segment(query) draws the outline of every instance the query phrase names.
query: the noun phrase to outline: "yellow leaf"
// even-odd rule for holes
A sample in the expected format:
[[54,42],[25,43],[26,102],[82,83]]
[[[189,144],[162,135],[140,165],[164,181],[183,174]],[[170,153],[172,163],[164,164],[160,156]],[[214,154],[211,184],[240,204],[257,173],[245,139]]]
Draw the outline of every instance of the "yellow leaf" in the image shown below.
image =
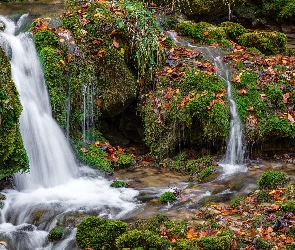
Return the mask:
[[124,48],[121,48],[120,52],[122,52],[120,53],[124,55],[125,51]]
[[8,104],[10,100],[8,98],[5,102],[5,104]]
[[60,62],[64,65],[62,66],[66,66],[65,62],[63,61],[65,60],[60,60]]

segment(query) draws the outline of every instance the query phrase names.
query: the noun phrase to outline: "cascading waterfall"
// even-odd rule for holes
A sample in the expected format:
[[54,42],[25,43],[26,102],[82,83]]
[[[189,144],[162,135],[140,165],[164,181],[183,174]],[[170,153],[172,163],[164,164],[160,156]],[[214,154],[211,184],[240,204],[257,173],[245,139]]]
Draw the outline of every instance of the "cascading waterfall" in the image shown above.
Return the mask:
[[240,171],[246,171],[247,168],[245,167],[244,162],[245,149],[243,141],[243,134],[241,121],[238,114],[237,109],[237,105],[232,95],[232,88],[230,80],[230,73],[228,65],[222,61],[222,55],[219,49],[215,47],[198,47],[198,50],[204,54],[208,58],[213,60],[217,68],[217,75],[222,78],[225,83],[227,92],[227,96],[229,103],[230,115],[231,117],[230,122],[230,126],[229,135],[227,140],[226,151],[225,155],[221,161],[221,166],[223,167],[226,174],[229,174]]
[[229,66],[221,60],[223,56],[221,52],[218,48],[212,46],[208,47],[201,47],[196,45],[192,45],[189,40],[176,38],[177,34],[176,32],[167,32],[169,36],[173,39],[176,44],[180,44],[191,48],[195,48],[199,51],[207,58],[214,61],[217,71],[217,75],[223,79],[225,83],[227,91],[227,96],[229,101],[230,113],[231,118],[230,121],[230,126],[229,135],[227,140],[226,151],[225,155],[219,164],[223,167],[225,175],[230,174],[237,172],[241,172],[248,171],[244,163],[245,148],[243,142],[243,134],[241,122],[237,110],[237,106],[235,101],[232,95]]
[[47,234],[63,216],[73,213],[84,214],[90,213],[99,216],[105,216],[111,218],[119,218],[126,216],[138,206],[133,200],[139,192],[131,189],[118,189],[110,188],[110,182],[99,175],[98,171],[85,167],[78,167],[69,145],[62,131],[52,117],[49,99],[40,63],[36,52],[31,34],[18,32],[25,21],[27,15],[23,15],[16,24],[10,20],[0,15],[0,19],[5,25],[4,33],[0,31],[0,46],[3,47],[11,61],[12,77],[19,93],[23,111],[20,118],[20,128],[25,148],[28,154],[30,165],[30,173],[16,173],[14,179],[17,190],[12,189],[3,191],[6,197],[1,213],[0,240],[5,240],[8,244],[8,249],[18,250],[47,249],[75,249],[75,229],[68,228],[68,237],[56,244],[48,243]]

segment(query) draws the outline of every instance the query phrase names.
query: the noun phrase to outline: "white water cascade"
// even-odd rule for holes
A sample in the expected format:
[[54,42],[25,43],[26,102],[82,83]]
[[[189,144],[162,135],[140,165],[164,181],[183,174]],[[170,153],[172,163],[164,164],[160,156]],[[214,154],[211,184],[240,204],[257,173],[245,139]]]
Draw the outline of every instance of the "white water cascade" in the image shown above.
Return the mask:
[[182,39],[178,37],[176,32],[172,32],[168,31],[168,35],[173,39],[175,43],[192,48],[196,49],[200,52],[208,59],[212,60],[217,68],[217,75],[222,78],[225,83],[226,88],[227,92],[227,97],[229,102],[230,120],[230,128],[226,146],[226,151],[225,155],[219,164],[223,167],[224,172],[223,176],[232,174],[236,172],[244,172],[248,170],[244,162],[245,148],[243,140],[243,135],[242,126],[237,110],[237,105],[232,95],[232,88],[230,80],[230,74],[229,65],[222,61],[223,56],[221,50],[213,46],[201,47],[197,45],[193,45],[186,39]]
[[20,33],[19,29],[25,21],[27,15],[23,15],[16,24],[12,21],[0,15],[0,19],[5,25],[4,33],[0,31],[0,45],[6,52],[11,62],[13,80],[17,87],[23,109],[20,119],[20,128],[25,148],[28,154],[30,165],[30,173],[17,173],[14,177],[16,189],[3,190],[5,197],[4,206],[1,210],[0,239],[8,243],[8,249],[17,250],[50,249],[75,249],[75,229],[68,227],[67,237],[55,245],[47,240],[47,233],[66,216],[89,214],[114,218],[120,218],[125,217],[138,206],[134,201],[139,192],[132,189],[117,189],[109,187],[111,182],[100,176],[98,172],[85,166],[78,167],[70,147],[62,131],[52,117],[49,99],[40,63],[34,45],[31,33]]
[[237,110],[237,105],[232,95],[232,88],[230,80],[230,76],[229,65],[222,61],[222,54],[218,48],[214,47],[198,47],[198,50],[204,54],[208,58],[213,60],[217,69],[217,75],[222,78],[225,83],[226,88],[227,92],[227,97],[229,102],[230,120],[230,128],[226,146],[226,151],[225,155],[221,161],[220,164],[223,168],[226,175],[228,175],[237,172],[243,172],[247,170],[247,169],[244,163],[245,147],[244,148],[243,137],[242,125]]

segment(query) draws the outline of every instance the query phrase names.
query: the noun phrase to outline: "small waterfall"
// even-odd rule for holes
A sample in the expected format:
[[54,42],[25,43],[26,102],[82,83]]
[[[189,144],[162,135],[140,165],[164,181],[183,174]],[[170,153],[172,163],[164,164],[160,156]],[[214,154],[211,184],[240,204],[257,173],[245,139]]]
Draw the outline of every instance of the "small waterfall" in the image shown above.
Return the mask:
[[245,149],[243,141],[243,134],[241,121],[238,114],[237,109],[237,105],[232,95],[232,86],[230,80],[230,76],[229,65],[222,61],[222,53],[218,48],[214,47],[198,47],[198,50],[204,54],[208,58],[213,60],[217,68],[217,75],[223,79],[225,83],[227,92],[227,97],[229,102],[230,114],[230,126],[229,135],[227,140],[226,151],[225,155],[221,161],[221,166],[223,167],[226,174],[230,174],[235,172],[244,171],[247,169],[244,165],[244,161]]
[[221,161],[221,166],[223,167],[225,174],[231,174],[235,172],[242,172],[248,170],[244,164],[245,146],[244,148],[242,126],[237,110],[237,106],[235,101],[232,95],[230,76],[229,65],[222,61],[223,53],[217,48],[212,46],[206,47],[202,47],[195,45],[193,45],[186,39],[177,38],[177,33],[168,31],[167,34],[173,39],[176,44],[180,44],[191,48],[195,48],[199,51],[207,58],[213,61],[218,70],[217,71],[217,75],[223,79],[225,83],[227,91],[227,95],[229,102],[231,120],[230,121],[230,128],[229,135],[227,140],[226,151],[225,155]]
[[52,117],[50,104],[42,70],[34,45],[32,34],[19,32],[19,28],[25,21],[27,15],[23,15],[16,24],[10,20],[0,15],[0,19],[5,25],[4,33],[0,31],[0,45],[6,52],[11,62],[12,77],[19,93],[23,111],[20,118],[20,128],[25,148],[29,156],[30,168],[30,173],[16,173],[14,179],[17,190],[11,189],[2,191],[6,197],[3,208],[1,210],[0,239],[8,242],[8,249],[19,250],[47,249],[72,250],[75,243],[75,229],[71,227],[66,228],[70,232],[68,237],[56,244],[48,242],[47,237],[48,231],[52,228],[68,214],[79,214],[84,215],[89,214],[111,218],[120,218],[130,216],[131,211],[135,210],[138,205],[135,201],[138,191],[131,189],[117,189],[109,187],[111,182],[102,177],[99,171],[93,170],[86,166],[78,166],[73,155],[69,144],[64,134]]

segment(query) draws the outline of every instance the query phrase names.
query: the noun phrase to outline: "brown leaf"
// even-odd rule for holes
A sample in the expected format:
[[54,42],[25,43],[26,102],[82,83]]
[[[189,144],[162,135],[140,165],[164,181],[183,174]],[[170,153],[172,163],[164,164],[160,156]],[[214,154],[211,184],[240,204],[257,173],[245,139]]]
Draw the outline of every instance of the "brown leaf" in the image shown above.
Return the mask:
[[113,43],[114,47],[118,49],[120,46],[118,42],[117,42],[115,37],[114,36]]

